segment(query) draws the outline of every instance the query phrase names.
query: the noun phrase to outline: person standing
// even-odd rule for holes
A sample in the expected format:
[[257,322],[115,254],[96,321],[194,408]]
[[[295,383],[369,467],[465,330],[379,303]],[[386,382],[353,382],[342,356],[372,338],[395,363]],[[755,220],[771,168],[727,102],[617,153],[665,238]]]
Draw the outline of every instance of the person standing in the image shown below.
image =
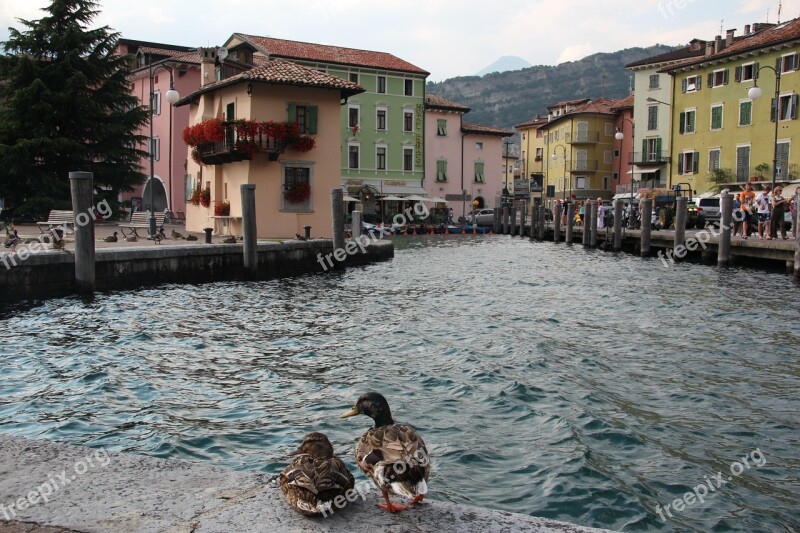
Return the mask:
[[786,233],[784,217],[788,203],[782,195],[783,190],[782,186],[777,185],[773,193],[771,201],[772,208],[770,230],[770,237],[774,239],[778,239],[778,229],[780,228],[781,237],[784,241],[787,238]]
[[603,203],[602,198],[597,198],[597,228],[602,230],[605,226],[605,209]]
[[770,200],[771,186],[767,184],[764,189],[757,197],[755,201],[758,214],[758,235],[759,239],[767,238],[766,239],[771,241],[770,230]]
[[742,236],[745,240],[748,238],[750,229],[750,220],[753,214],[754,209],[755,195],[753,191],[752,184],[748,182],[745,185],[745,190],[740,194],[739,198],[741,206],[742,220]]
[[741,207],[740,195],[734,195],[732,205],[732,215],[733,231],[732,236],[736,236],[738,234],[745,235],[742,231],[742,220],[744,216],[742,212]]

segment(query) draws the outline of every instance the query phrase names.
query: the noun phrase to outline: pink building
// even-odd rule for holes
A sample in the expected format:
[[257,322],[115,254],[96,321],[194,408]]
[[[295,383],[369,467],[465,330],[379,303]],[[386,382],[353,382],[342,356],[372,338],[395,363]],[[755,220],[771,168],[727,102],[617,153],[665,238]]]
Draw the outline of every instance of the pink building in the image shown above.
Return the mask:
[[[634,160],[634,128],[633,113],[634,95],[613,102],[611,111],[617,113],[615,120],[615,145],[613,163],[614,167],[613,178],[615,194],[630,193],[632,180],[638,181],[647,179],[646,175],[633,174],[634,168],[630,162]],[[616,139],[622,133],[622,140]]]
[[[139,99],[142,105],[148,105],[150,97],[150,75],[152,71],[153,87],[155,96],[153,111],[153,187],[152,194],[155,211],[163,212],[166,208],[176,213],[185,211],[185,204],[191,194],[187,178],[187,148],[182,139],[182,131],[189,122],[189,111],[187,107],[175,108],[166,101],[165,94],[170,88],[170,73],[167,68],[171,69],[174,87],[182,97],[197,90],[201,86],[200,69],[201,58],[195,48],[125,39],[120,39],[118,49],[119,54],[129,54],[135,57],[136,67],[131,77],[132,91]],[[145,185],[130,193],[123,193],[122,200],[132,200],[142,210],[149,210],[151,191],[149,156],[141,160],[141,172],[148,177]],[[150,128],[148,123],[139,134],[150,137]],[[140,148],[149,152],[147,142]]]
[[467,106],[433,95],[425,95],[425,149],[426,157],[424,187],[429,197],[439,197],[447,200],[446,207],[454,209],[454,220],[468,213],[473,209],[473,201],[477,199],[477,208],[499,206],[504,181],[503,168],[503,138],[513,135],[514,131],[471,123],[463,120],[464,115],[471,109]]

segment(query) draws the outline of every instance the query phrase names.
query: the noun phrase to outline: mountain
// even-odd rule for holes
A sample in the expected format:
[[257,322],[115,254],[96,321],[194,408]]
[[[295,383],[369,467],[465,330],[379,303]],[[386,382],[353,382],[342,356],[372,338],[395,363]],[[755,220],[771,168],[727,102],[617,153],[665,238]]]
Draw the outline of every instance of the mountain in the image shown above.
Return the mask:
[[645,58],[668,52],[677,48],[664,45],[656,45],[645,48],[631,48],[611,53],[598,53],[577,61],[563,63],[556,66],[537,66],[513,71],[492,73],[482,76],[470,76],[453,78],[439,82],[428,82],[426,92],[469,106],[471,110],[467,116],[470,122],[508,128],[532,118],[538,113],[547,116],[547,106],[561,101],[582,98],[621,98],[629,95],[632,73],[625,69],[625,65]]
[[475,74],[475,75],[480,77],[493,72],[503,72],[524,69],[532,66],[529,62],[517,56],[503,56],[487,67]]

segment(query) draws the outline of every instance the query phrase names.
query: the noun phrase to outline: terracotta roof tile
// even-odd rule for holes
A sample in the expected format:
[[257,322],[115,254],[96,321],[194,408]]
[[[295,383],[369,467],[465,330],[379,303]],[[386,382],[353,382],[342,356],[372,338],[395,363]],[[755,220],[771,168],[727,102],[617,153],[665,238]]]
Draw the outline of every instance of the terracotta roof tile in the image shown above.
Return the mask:
[[580,105],[590,101],[588,98],[583,98],[581,99],[576,99],[559,102],[548,106],[548,109],[573,105]]
[[179,50],[146,46],[142,46],[137,49],[140,53],[172,57],[186,54],[188,52],[185,50]]
[[464,121],[463,120],[461,130],[465,133],[472,133],[494,135],[498,135],[504,137],[512,136],[515,132],[507,129],[481,125]]
[[612,108],[617,101],[601,97],[595,100],[591,100],[588,102],[573,109],[561,117],[579,113],[590,113],[613,114]]
[[627,64],[625,68],[630,68],[656,64],[671,63],[677,61],[681,61],[695,57],[703,56],[705,52],[705,45],[703,41],[698,41],[703,43],[700,48],[694,50],[689,46],[682,47],[682,48],[647,58]]
[[535,127],[537,128],[547,123],[548,119],[545,117],[534,117],[534,118],[526,122],[521,123],[515,126],[514,125],[515,129],[527,128],[531,127]]
[[466,105],[455,102],[433,94],[426,94],[425,99],[425,104],[427,107],[451,110],[468,112],[471,109]]
[[356,49],[334,46],[278,39],[237,33],[235,36],[257,48],[261,52],[270,56],[298,60],[305,60],[336,64],[358,66],[428,75],[430,73],[389,53]]
[[612,101],[611,111],[615,112],[622,109],[633,108],[634,104],[634,95],[632,94],[628,96],[618,100]]
[[322,88],[339,90],[347,96],[364,92],[363,88],[359,85],[344,79],[340,78],[308,68],[293,62],[279,59],[272,59],[262,65],[258,66],[232,77],[205,85],[193,93],[181,99],[177,105],[183,105],[199,95],[219,88],[247,81],[263,82],[272,84]]

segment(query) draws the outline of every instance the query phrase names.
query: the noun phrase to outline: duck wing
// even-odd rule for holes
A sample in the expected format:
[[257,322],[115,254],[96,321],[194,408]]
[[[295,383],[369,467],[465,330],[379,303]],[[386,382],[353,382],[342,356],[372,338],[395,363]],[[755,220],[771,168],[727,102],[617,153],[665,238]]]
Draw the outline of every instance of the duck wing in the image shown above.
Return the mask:
[[324,508],[329,507],[330,503],[336,496],[343,495],[354,486],[354,478],[352,474],[343,462],[335,457],[327,459],[316,459],[308,455],[300,455],[280,474],[279,483],[288,503],[300,513],[312,515],[321,514]]
[[356,461],[360,469],[375,482],[381,490],[388,491],[411,498],[427,492],[427,481],[430,470],[430,462],[428,452],[424,442],[417,432],[410,426],[398,424],[369,429],[361,438],[356,446]]

